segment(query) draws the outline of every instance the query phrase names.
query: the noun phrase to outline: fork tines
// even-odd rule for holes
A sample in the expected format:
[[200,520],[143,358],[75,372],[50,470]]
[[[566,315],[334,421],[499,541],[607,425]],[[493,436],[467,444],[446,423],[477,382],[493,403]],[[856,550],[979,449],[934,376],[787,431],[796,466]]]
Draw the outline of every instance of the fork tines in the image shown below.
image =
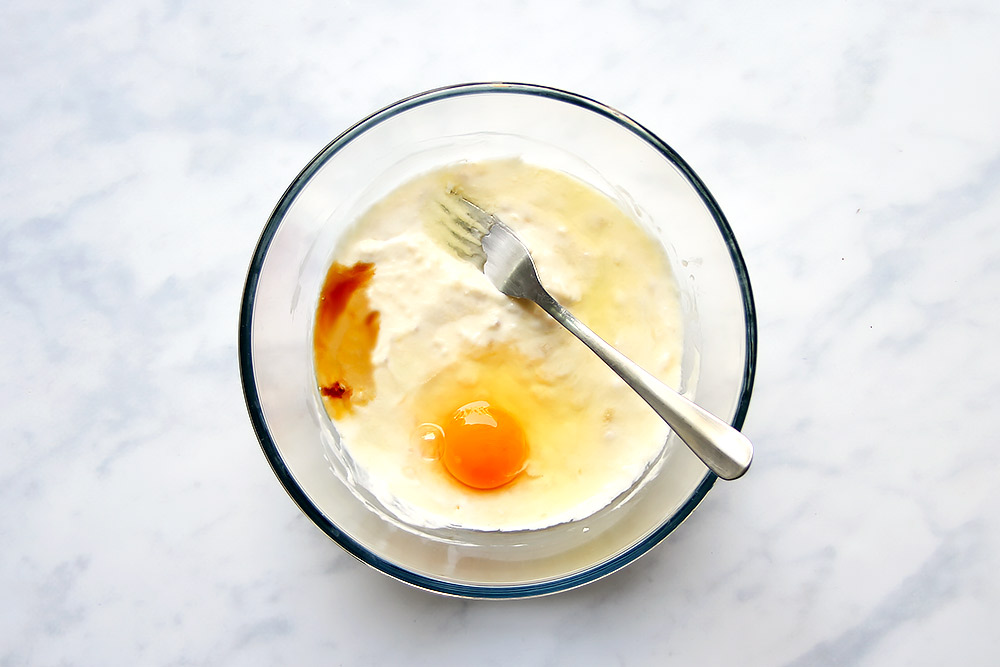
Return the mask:
[[437,202],[444,215],[442,227],[446,233],[445,243],[461,257],[473,262],[481,269],[486,259],[482,244],[482,240],[496,221],[494,217],[459,194],[451,192],[449,198]]

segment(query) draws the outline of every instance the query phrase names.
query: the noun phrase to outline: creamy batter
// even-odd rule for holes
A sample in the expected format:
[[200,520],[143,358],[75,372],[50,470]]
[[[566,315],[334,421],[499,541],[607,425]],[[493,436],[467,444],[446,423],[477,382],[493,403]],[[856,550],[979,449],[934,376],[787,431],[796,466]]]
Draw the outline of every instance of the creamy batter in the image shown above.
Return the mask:
[[[355,332],[368,325],[365,367],[356,387],[338,384],[340,370],[330,371],[339,353],[320,317],[316,329],[317,376],[325,402],[352,460],[363,473],[361,482],[402,519],[419,527],[455,526],[483,530],[535,529],[591,515],[628,489],[660,452],[669,429],[600,359],[535,305],[504,297],[473,264],[460,258],[438,239],[441,227],[449,222],[435,203],[454,189],[506,222],[529,248],[543,284],[559,301],[604,338],[662,380],[676,387],[679,381],[682,331],[677,289],[663,248],[609,198],[572,177],[515,160],[456,164],[420,176],[398,188],[365,213],[337,247],[332,261],[365,272],[357,281],[356,317],[340,327]],[[501,407],[522,426],[530,451],[523,471],[507,484],[492,490],[471,489],[447,472],[437,449],[440,433],[434,428],[459,407],[478,400]]]

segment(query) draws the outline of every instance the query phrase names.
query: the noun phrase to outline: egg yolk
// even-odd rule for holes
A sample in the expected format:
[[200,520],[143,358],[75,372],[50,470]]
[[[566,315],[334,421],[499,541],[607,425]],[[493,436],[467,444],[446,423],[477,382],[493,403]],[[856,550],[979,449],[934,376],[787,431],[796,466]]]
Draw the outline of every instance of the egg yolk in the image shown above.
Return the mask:
[[523,430],[514,417],[502,409],[492,406],[485,401],[476,401],[459,408],[442,427],[444,436],[441,451],[441,459],[448,472],[463,484],[478,489],[493,489],[507,484],[523,470],[528,456],[528,447]]

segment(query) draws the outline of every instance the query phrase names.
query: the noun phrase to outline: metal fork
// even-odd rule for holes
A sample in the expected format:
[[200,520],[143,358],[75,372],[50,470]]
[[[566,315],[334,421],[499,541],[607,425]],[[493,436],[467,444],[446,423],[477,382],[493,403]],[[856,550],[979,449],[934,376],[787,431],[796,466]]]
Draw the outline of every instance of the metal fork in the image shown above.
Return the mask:
[[643,369],[597,335],[554,299],[541,284],[528,250],[511,229],[497,218],[463,197],[455,194],[454,199],[463,210],[456,210],[443,203],[442,207],[453,222],[451,245],[461,254],[478,265],[497,289],[509,297],[531,300],[584,343],[645,400],[698,457],[721,479],[731,480],[741,477],[749,468],[753,454],[752,443],[739,431],[678,393]]

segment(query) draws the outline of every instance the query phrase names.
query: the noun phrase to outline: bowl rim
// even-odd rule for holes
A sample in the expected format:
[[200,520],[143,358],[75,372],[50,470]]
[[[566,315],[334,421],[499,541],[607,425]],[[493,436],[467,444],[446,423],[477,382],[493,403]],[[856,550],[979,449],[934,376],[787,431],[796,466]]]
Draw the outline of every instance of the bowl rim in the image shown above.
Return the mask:
[[745,316],[746,350],[740,396],[731,424],[738,429],[742,427],[748,410],[756,371],[757,333],[756,312],[747,267],[730,226],[716,201],[698,175],[671,147],[646,128],[619,111],[585,96],[555,88],[533,84],[502,82],[481,82],[450,85],[429,90],[401,99],[369,115],[340,134],[311,159],[286,189],[273,210],[262,232],[251,259],[241,301],[238,342],[239,369],[248,413],[262,450],[273,471],[288,494],[304,514],[329,537],[357,559],[379,571],[407,584],[441,594],[466,598],[518,598],[542,596],[575,588],[607,576],[642,556],[659,543],[689,516],[714,485],[717,476],[710,471],[688,499],[671,518],[643,540],[615,557],[579,572],[547,581],[509,586],[458,584],[413,572],[382,558],[344,533],[320,511],[299,485],[285,464],[267,427],[253,371],[252,344],[253,313],[260,271],[271,243],[289,207],[317,170],[345,146],[374,126],[412,108],[454,97],[484,94],[507,94],[537,96],[577,106],[609,119],[638,136],[668,159],[692,185],[713,217],[728,249],[741,293]]

